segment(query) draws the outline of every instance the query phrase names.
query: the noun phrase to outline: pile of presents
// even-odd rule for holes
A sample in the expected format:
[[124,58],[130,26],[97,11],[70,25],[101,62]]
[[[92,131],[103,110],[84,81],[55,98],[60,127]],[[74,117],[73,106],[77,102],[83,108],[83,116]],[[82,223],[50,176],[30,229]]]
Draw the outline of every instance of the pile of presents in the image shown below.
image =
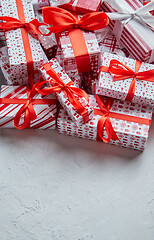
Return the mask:
[[59,133],[100,141],[143,151],[148,138],[151,123],[154,104],[154,11],[154,1],[131,0],[8,0],[1,0],[0,5],[0,65],[7,84],[1,86],[0,107],[0,127],[22,129],[26,128],[43,129],[58,129]]

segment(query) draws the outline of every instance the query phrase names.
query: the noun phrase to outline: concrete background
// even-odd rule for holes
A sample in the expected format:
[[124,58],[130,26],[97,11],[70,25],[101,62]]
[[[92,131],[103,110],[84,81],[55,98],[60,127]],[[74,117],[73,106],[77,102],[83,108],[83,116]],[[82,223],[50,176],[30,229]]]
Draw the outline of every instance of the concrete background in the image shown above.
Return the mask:
[[[0,240],[94,240],[154,240],[154,121],[151,127],[149,140],[144,153],[107,144],[61,135],[54,131],[32,130],[1,129],[0,140]],[[3,82],[2,76],[0,81]]]

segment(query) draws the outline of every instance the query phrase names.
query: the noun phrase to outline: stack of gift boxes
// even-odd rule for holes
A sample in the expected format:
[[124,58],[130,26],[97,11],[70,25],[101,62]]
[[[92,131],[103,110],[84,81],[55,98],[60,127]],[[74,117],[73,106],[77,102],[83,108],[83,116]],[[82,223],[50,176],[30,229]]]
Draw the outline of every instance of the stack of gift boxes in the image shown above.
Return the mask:
[[126,147],[143,151],[148,138],[151,123],[154,103],[154,20],[152,14],[154,7],[154,1],[131,0],[48,0],[3,0],[0,4],[0,65],[7,84],[1,86],[0,107],[0,127],[22,129],[26,128],[49,129],[58,129],[59,133],[85,138]]

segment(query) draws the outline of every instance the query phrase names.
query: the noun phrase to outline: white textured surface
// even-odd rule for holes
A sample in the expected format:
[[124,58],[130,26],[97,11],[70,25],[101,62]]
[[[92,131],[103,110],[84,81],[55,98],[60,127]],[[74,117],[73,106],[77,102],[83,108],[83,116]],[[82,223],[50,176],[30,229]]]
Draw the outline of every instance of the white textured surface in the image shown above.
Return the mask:
[[96,240],[154,240],[154,127],[154,123],[151,128],[149,141],[144,152],[140,152],[78,138],[60,135],[56,131],[30,130],[19,131],[14,129],[2,129],[0,137],[0,239],[5,240]]

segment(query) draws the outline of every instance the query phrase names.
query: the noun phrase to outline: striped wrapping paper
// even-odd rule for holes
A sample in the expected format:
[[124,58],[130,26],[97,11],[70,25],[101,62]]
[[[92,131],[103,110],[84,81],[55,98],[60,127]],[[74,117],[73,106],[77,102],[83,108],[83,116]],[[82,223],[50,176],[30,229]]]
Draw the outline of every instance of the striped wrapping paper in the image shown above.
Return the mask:
[[[122,35],[121,33],[120,41],[128,51],[134,58],[138,60],[152,63],[154,60],[154,43],[153,38],[154,40],[154,34],[152,30],[148,27],[139,23],[137,19],[133,19],[123,26]],[[124,7],[130,11],[131,12],[132,12],[143,6],[141,2],[138,0],[124,0],[116,1],[117,8],[115,11],[112,7],[112,0],[108,1],[106,0],[102,2],[101,10],[108,12],[120,11],[122,7]],[[109,25],[111,29],[117,38],[119,37],[119,30],[121,27],[119,27],[120,22],[111,20]],[[122,22],[121,25],[122,26]]]
[[[30,128],[37,129],[54,129],[57,127],[56,126],[57,104],[49,105],[45,104],[41,105],[37,104],[39,105],[33,105],[37,116],[37,119],[31,121]],[[14,118],[17,113],[23,104],[0,104],[0,127],[3,128],[14,128]],[[1,88],[1,98],[9,98],[11,99],[16,98],[23,99],[27,99],[27,94],[26,87],[18,86],[12,86],[2,85]],[[41,95],[40,94],[36,94],[34,98],[35,99],[41,99]],[[54,95],[52,94],[53,95],[48,95],[47,99],[55,99]]]

